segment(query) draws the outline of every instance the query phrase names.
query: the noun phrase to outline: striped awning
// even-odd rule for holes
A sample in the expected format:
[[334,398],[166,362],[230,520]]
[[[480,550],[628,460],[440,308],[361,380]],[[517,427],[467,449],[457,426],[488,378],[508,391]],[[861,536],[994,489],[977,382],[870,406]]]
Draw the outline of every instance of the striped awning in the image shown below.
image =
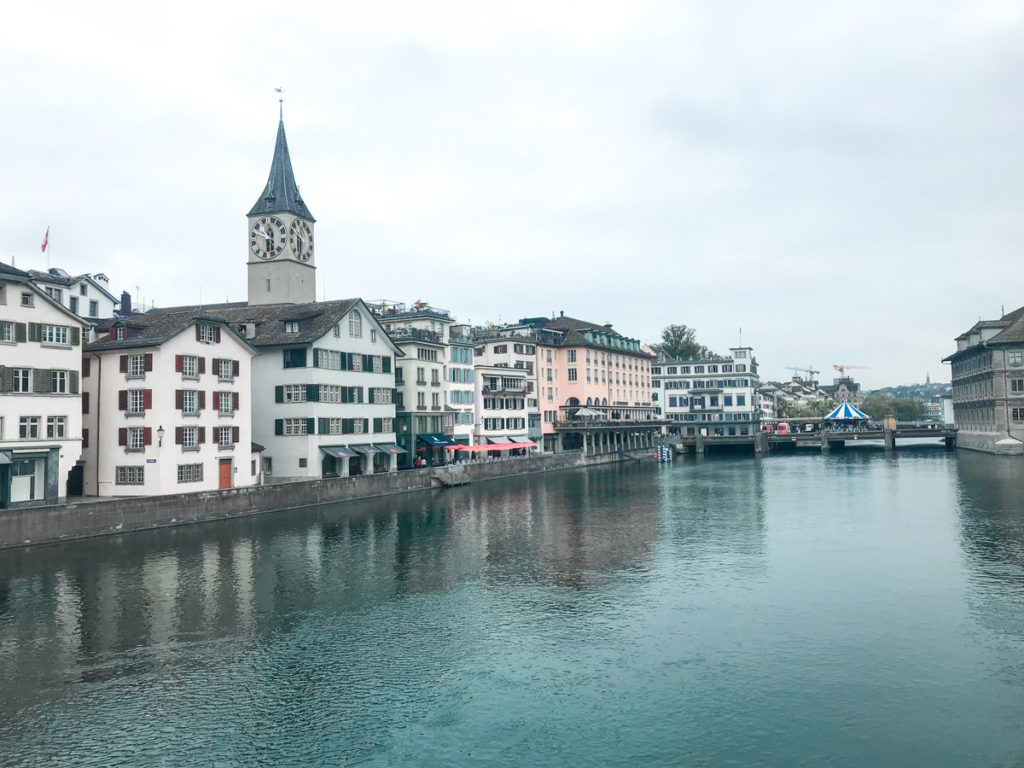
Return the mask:
[[823,418],[834,420],[865,420],[869,418],[868,416],[847,402],[843,402]]

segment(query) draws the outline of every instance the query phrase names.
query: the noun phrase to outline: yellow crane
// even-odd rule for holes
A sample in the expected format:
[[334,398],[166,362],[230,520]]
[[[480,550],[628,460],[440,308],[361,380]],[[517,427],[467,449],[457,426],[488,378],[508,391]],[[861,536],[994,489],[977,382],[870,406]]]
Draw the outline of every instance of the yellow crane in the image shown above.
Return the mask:
[[833,368],[839,372],[840,378],[846,378],[846,370],[851,369],[866,369],[870,368],[869,366],[855,365],[851,365],[833,364]]

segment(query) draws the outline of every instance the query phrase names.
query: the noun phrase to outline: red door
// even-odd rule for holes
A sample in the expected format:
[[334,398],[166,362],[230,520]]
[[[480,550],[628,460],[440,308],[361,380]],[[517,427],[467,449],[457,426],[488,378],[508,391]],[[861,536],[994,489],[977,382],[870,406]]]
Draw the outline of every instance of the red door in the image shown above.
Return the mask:
[[223,489],[232,488],[232,461],[229,459],[221,459],[219,465],[219,488]]

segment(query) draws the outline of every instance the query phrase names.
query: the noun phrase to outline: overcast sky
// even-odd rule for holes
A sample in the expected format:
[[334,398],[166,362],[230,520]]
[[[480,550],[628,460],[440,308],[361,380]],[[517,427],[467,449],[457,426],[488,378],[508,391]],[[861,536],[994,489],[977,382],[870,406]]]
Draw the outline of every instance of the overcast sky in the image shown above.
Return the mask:
[[785,366],[815,366],[830,381],[835,363],[868,366],[851,372],[868,387],[950,378],[940,359],[954,350],[953,338],[976,321],[1024,304],[1024,8],[1021,2],[646,2],[519,2],[166,3],[40,2],[10,6],[0,31],[0,68],[6,73],[0,133],[5,151],[0,259],[26,269],[48,267],[39,245],[50,225],[51,263],[72,273],[105,271],[116,294],[125,289],[159,305],[246,298],[246,214],[267,181],[278,118],[276,86],[283,86],[285,123],[297,181],[315,218],[319,291],[328,298],[424,300],[449,310],[462,322],[506,321],[557,312],[604,323],[648,343],[670,322],[691,325],[702,342],[721,352],[739,340],[754,347],[765,378],[789,378]]

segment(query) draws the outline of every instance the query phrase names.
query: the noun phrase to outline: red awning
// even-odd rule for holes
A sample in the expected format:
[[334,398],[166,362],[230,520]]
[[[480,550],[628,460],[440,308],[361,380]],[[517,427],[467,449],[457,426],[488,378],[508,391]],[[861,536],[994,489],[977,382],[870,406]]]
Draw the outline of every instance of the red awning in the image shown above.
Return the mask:
[[537,444],[532,442],[516,443],[502,443],[483,445],[468,445],[446,446],[450,450],[458,450],[466,452],[481,452],[498,451],[531,447],[537,447]]

